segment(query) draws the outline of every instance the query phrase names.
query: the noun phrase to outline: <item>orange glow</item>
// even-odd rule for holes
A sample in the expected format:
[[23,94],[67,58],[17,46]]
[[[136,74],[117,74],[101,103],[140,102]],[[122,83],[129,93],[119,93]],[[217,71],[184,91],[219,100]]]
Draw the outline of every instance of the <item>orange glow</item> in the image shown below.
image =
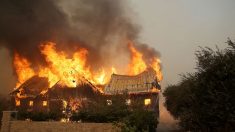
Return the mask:
[[146,64],[146,63],[143,58],[143,54],[134,47],[134,43],[131,41],[130,40],[128,44],[131,55],[131,60],[128,66],[128,74],[131,75],[136,75],[144,71],[148,67],[152,67],[156,72],[157,80],[158,82],[162,81],[163,77],[161,70],[161,64],[160,66],[161,62],[160,59],[156,57],[150,59],[151,61],[151,63],[150,64]]
[[43,105],[42,103],[43,106],[47,106],[47,101],[43,101]]
[[30,68],[31,64],[26,58],[24,58],[17,53],[15,53],[14,56],[13,65],[15,69],[15,71],[17,75],[18,81],[16,85],[16,87],[18,87],[23,83],[30,78],[36,74],[34,73],[33,69]]
[[158,82],[162,81],[163,77],[161,70],[161,65],[160,67],[161,62],[160,59],[156,58],[153,58],[152,61],[152,63],[150,64],[152,68],[156,71],[157,77]]
[[116,74],[117,72],[115,67],[111,67],[111,72],[112,74]]
[[52,87],[55,83],[59,81],[63,83],[62,84],[67,86],[70,87],[75,87],[79,84],[77,84],[78,78],[80,76],[85,76],[83,77],[88,78],[90,77],[90,73],[88,68],[85,68],[86,58],[87,53],[88,53],[86,49],[81,49],[73,54],[73,58],[71,59],[67,58],[67,56],[64,52],[60,52],[56,51],[55,44],[56,43],[52,43],[48,42],[48,43],[41,45],[41,52],[45,57],[45,58],[49,65],[49,67],[43,68],[40,69],[39,76],[42,77],[47,77],[49,81],[50,87]]
[[84,78],[97,85],[104,84],[108,81],[108,76],[104,69],[100,70],[102,71],[97,73],[92,73],[89,68],[90,67],[86,65],[87,54],[88,56],[88,52],[87,50],[83,48],[79,50],[73,54],[72,58],[68,58],[68,56],[66,53],[57,51],[55,46],[57,45],[54,43],[48,42],[48,43],[41,45],[41,52],[45,57],[49,65],[49,67],[44,68],[40,68],[39,76],[42,77],[47,77],[49,81],[50,87],[51,87],[56,83],[59,81],[64,85],[68,86],[69,87],[76,87],[80,82],[79,80],[84,77]]
[[154,87],[151,91],[153,93],[159,93],[160,91],[160,90]]
[[136,50],[132,41],[129,41],[129,44],[128,44],[131,55],[131,61],[128,66],[128,71],[129,75],[136,75],[144,71],[147,67],[147,66],[144,61],[143,58],[143,54],[140,52]]
[[104,84],[106,83],[106,77],[105,79],[106,75],[104,69],[102,69],[102,70],[95,78],[95,82],[96,82],[103,85]]
[[20,104],[21,104],[19,99],[16,98],[15,100],[15,104],[16,106],[20,106]]
[[33,101],[29,101],[29,106],[33,106]]
[[145,98],[144,103],[146,106],[151,104],[151,99],[146,99]]
[[[88,80],[93,84],[97,86],[97,90],[102,92],[102,88],[98,88],[99,85],[103,86],[108,82],[112,74],[119,74],[114,66],[108,66],[104,65],[102,68],[98,67],[98,68],[94,70],[90,70],[91,64],[87,64],[87,58],[89,54],[88,50],[84,48],[80,48],[69,56],[66,52],[56,49],[56,44],[51,42],[47,42],[41,44],[39,48],[41,53],[44,57],[47,64],[46,66],[38,65],[40,66],[33,67],[29,61],[25,58],[16,53],[15,53],[13,62],[16,73],[18,78],[18,83],[17,81],[16,87],[18,87],[27,80],[33,76],[36,75],[47,78],[49,83],[49,88],[53,87],[58,81],[61,85],[73,88],[81,84],[84,79]],[[133,42],[128,40],[128,44],[130,55],[130,62],[128,63],[126,73],[120,73],[123,74],[132,75],[136,75],[144,71],[149,67],[153,67],[157,74],[158,81],[161,81],[163,77],[162,77],[160,61],[157,57],[153,58],[149,58],[150,61],[145,61],[143,57],[144,54],[137,50]],[[43,91],[42,94],[43,94],[47,91]],[[150,62],[150,64],[145,63]],[[119,71],[124,71],[123,69]]]

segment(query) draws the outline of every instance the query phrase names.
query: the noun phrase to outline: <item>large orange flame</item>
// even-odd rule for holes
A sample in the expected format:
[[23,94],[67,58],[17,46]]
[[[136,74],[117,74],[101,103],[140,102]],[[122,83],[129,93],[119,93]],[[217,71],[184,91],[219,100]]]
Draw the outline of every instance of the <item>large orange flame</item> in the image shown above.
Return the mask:
[[160,59],[159,59],[155,57],[152,59],[152,61],[150,65],[156,72],[157,76],[158,82],[162,81],[163,77],[161,70],[161,63]]
[[45,56],[47,63],[48,61],[49,66],[45,68],[41,68],[39,74],[39,76],[43,77],[47,77],[49,81],[50,85],[50,87],[52,86],[58,81],[63,82],[61,83],[69,87],[76,87],[78,83],[78,81],[77,83],[79,77],[83,76],[86,78],[90,78],[90,73],[89,69],[85,67],[86,60],[86,56],[88,53],[89,52],[85,49],[81,49],[73,54],[73,55],[72,59],[68,59],[66,54],[64,52],[60,52],[56,51],[55,44],[55,43],[48,42],[48,43],[41,45],[41,53]]
[[13,61],[13,66],[14,64],[15,71],[17,75],[18,81],[16,85],[16,87],[18,87],[23,83],[30,78],[35,75],[34,71],[30,68],[31,64],[28,60],[21,56],[17,53],[15,53]]
[[144,71],[148,67],[152,67],[156,72],[157,80],[158,82],[162,81],[163,78],[161,70],[161,64],[160,66],[161,62],[160,59],[155,57],[154,58],[150,58],[151,63],[150,64],[146,64],[146,63],[143,58],[143,54],[134,47],[134,43],[131,41],[129,41],[128,45],[131,55],[131,60],[128,66],[128,74],[131,75],[136,75]]
[[132,41],[129,41],[128,45],[131,55],[131,61],[128,66],[128,71],[129,75],[136,75],[144,71],[147,67],[147,66],[144,61],[143,58],[143,54],[136,50]]
[[[117,73],[115,66],[102,68],[95,72],[90,70],[90,66],[87,63],[87,57],[89,53],[87,49],[81,48],[75,52],[70,56],[63,51],[58,51],[56,48],[56,44],[51,42],[47,42],[40,45],[40,50],[42,55],[44,56],[48,66],[38,66],[36,71],[33,70],[29,61],[25,58],[16,53],[15,54],[13,62],[16,73],[18,78],[18,81],[15,87],[19,87],[23,83],[30,78],[35,75],[48,78],[49,87],[51,87],[58,82],[63,85],[70,87],[75,87],[80,84],[82,79],[88,80],[95,85],[103,85],[107,83],[113,73]],[[128,43],[130,54],[130,61],[128,65],[127,73],[123,73],[125,74],[132,75],[136,75],[144,71],[148,67],[153,67],[157,74],[158,81],[162,81],[162,75],[160,65],[160,60],[157,58],[151,58],[151,64],[146,64],[143,58],[143,54],[134,47],[134,43],[130,40]]]

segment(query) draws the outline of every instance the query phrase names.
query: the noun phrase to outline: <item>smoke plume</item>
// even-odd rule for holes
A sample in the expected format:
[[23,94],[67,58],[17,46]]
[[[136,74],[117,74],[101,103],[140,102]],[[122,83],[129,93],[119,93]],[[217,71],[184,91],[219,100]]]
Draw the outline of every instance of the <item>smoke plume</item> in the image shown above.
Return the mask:
[[[68,52],[72,52],[78,48],[82,47],[88,49],[89,53],[88,58],[88,63],[92,64],[93,67],[98,67],[102,64],[103,65],[114,63],[122,59],[122,57],[127,55],[127,40],[137,41],[140,27],[132,19],[132,14],[127,2],[124,0],[117,0],[113,1],[109,0],[72,0],[68,1],[48,0],[0,0],[0,47],[4,47],[8,49],[12,55],[16,52],[30,61],[33,66],[42,65],[46,64],[39,50],[39,45],[46,41],[51,41],[57,43],[58,48]],[[136,43],[138,48],[144,53],[145,57],[157,56],[160,54],[154,49],[149,47],[145,44],[140,44]]]

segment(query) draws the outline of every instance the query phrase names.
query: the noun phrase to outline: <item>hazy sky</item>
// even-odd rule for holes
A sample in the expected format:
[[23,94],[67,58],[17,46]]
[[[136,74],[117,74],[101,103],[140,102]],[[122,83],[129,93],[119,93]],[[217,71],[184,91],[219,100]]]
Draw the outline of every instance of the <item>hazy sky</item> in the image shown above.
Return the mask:
[[[208,46],[213,48],[217,45],[222,48],[226,46],[225,42],[229,36],[233,40],[235,40],[235,0],[149,0],[145,1],[141,0],[131,0],[131,6],[136,15],[136,23],[140,24],[142,30],[140,36],[140,40],[156,48],[161,54],[161,58],[163,66],[163,73],[164,77],[163,86],[170,84],[174,84],[178,82],[180,73],[191,72],[194,70],[195,64],[195,57],[194,52],[198,49],[198,46]],[[14,78],[12,74],[10,58],[5,49],[0,49],[0,86],[0,93],[8,93],[10,89],[14,87]]]
[[176,84],[179,80],[179,74],[193,71],[196,64],[194,52],[199,49],[198,46],[206,46],[214,48],[217,44],[220,48],[224,48],[226,45],[225,43],[228,37],[235,41],[235,0],[149,0],[145,1],[141,0],[131,0],[132,5],[133,9],[137,15],[137,21],[142,25],[142,31],[140,36],[142,41],[147,43],[156,48],[161,54],[161,58],[163,66],[163,73],[164,77],[163,84],[165,86],[169,84]]

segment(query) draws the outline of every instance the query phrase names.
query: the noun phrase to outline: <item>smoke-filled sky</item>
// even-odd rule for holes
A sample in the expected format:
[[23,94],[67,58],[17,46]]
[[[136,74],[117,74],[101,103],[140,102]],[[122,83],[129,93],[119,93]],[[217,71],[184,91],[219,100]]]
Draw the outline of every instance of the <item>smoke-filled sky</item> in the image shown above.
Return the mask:
[[[221,48],[227,47],[226,42],[228,37],[235,41],[235,0],[149,0],[145,1],[141,0],[131,0],[131,5],[137,16],[137,20],[140,24],[142,28],[140,35],[140,40],[149,44],[161,53],[161,57],[163,68],[163,74],[164,78],[162,84],[163,88],[170,84],[176,84],[180,79],[179,73],[193,72],[196,64],[194,52],[200,48],[197,46],[207,46],[215,49],[215,45]],[[172,129],[172,122],[174,122],[162,105],[160,105],[160,122],[159,127],[166,131],[166,128]]]
[[[6,93],[12,90],[13,78],[15,74],[14,72],[10,71],[12,57],[16,53],[25,58],[31,63],[31,67],[35,70],[42,66],[48,65],[43,54],[40,51],[42,44],[48,41],[56,42],[56,48],[70,54],[70,55],[81,48],[86,48],[88,51],[87,63],[92,71],[97,71],[101,68],[111,67],[114,66],[117,70],[122,69],[123,65],[128,64],[128,59],[130,55],[128,48],[128,44],[129,40],[135,42],[135,47],[143,53],[146,62],[151,60],[151,58],[160,56],[160,53],[152,47],[139,41],[140,26],[137,21],[134,21],[134,15],[128,1],[122,0],[115,1],[105,0],[72,0],[68,1],[62,0],[20,0],[22,1],[14,0],[1,0],[0,9],[0,48],[3,48],[1,53],[3,58],[11,63],[4,64],[5,68],[2,69],[4,72],[9,72],[9,79],[3,79],[3,91]],[[5,73],[1,77],[6,77]]]
[[[15,48],[30,58],[38,57],[39,54],[34,54],[37,52],[35,44],[30,44],[35,41],[39,41],[48,38],[60,41],[66,41],[86,43],[86,46],[94,49],[93,45],[103,44],[98,47],[102,52],[106,47],[110,48],[109,41],[116,34],[130,37],[155,48],[161,55],[164,76],[163,85],[173,84],[180,80],[178,74],[193,71],[195,66],[195,58],[194,51],[198,49],[198,46],[204,46],[215,47],[215,45],[222,47],[226,46],[225,42],[228,36],[234,41],[235,35],[235,0],[181,0],[176,1],[160,0],[150,0],[146,1],[138,0],[131,0],[127,2],[118,2],[101,0],[103,2],[96,2],[81,0],[83,2],[69,1],[63,1],[56,5],[52,0],[33,1],[25,0],[20,1],[16,0],[0,0],[1,13],[0,24],[0,37],[1,41],[0,54],[0,80],[1,88],[0,93],[8,93],[15,84],[11,83],[15,81],[11,65],[11,54]],[[85,26],[81,26],[87,30],[75,26],[81,24]],[[87,31],[83,34],[77,30]],[[105,31],[100,29],[105,29],[102,27],[106,27]],[[25,49],[30,49],[26,53]],[[114,34],[109,35],[110,31]],[[99,55],[93,55],[99,58]],[[62,5],[63,11],[60,10]],[[92,39],[85,39],[87,37]],[[95,17],[94,19],[89,16]],[[72,22],[73,24],[67,24]]]
[[158,50],[161,54],[161,58],[163,66],[163,74],[164,76],[163,85],[174,84],[178,82],[180,78],[178,74],[189,72],[193,72],[195,65],[195,57],[194,52],[199,49],[198,46],[207,46],[213,48],[217,45],[221,48],[228,46],[225,43],[228,37],[235,41],[235,25],[234,27],[235,19],[235,0],[179,0],[175,1],[169,0],[150,0],[146,1],[138,0],[132,0],[132,6],[137,15],[137,21],[141,24],[142,28],[141,35],[141,40],[149,44]]

